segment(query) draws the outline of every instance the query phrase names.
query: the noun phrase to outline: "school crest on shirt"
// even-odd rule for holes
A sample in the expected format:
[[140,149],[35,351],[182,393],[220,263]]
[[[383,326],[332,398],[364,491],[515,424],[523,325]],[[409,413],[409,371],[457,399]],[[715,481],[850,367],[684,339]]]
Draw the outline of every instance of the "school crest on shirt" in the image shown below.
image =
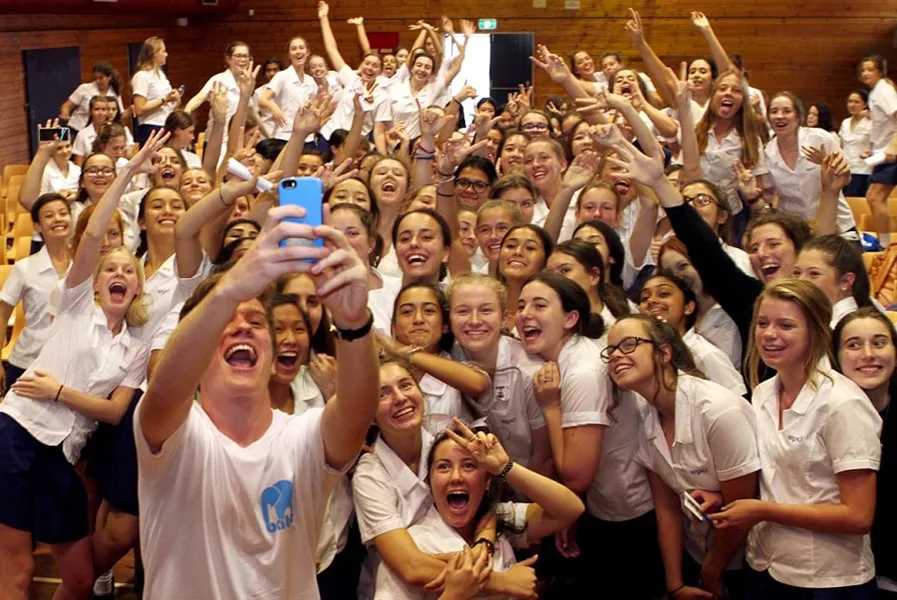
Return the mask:
[[262,515],[268,531],[273,534],[280,530],[288,529],[294,520],[293,505],[293,486],[290,480],[282,480],[263,490],[260,498]]

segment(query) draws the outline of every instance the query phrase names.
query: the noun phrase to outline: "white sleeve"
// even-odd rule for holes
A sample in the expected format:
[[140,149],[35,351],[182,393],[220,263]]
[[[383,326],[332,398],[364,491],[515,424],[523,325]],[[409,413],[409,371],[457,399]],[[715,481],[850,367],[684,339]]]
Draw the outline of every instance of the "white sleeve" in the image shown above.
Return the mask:
[[[405,528],[405,524],[397,510],[396,488],[388,479],[383,477],[381,470],[364,461],[359,463],[358,467],[352,480],[353,495],[362,544],[370,544],[376,537],[393,530]],[[371,455],[370,460],[378,460]]]
[[45,168],[42,174],[41,180],[40,195],[48,193],[58,191],[52,189],[52,179],[49,170],[49,164]]
[[337,79],[340,85],[345,88],[349,88],[354,82],[360,79],[357,73],[350,68],[347,63],[343,65],[343,66],[337,74]]
[[283,79],[282,73],[286,72],[284,71],[276,73],[271,81],[267,83],[264,87],[272,91],[274,95],[274,99],[276,100],[281,90]]
[[146,70],[141,70],[133,76],[131,82],[132,96],[140,96],[146,98],[148,97],[149,83],[149,74]]
[[696,357],[696,361],[701,360],[699,367],[708,379],[740,396],[746,394],[747,390],[742,376],[734,367],[726,354],[721,350],[707,341],[699,359]]
[[211,92],[212,88],[215,83],[217,79],[217,75],[210,77],[200,90],[200,95],[207,96]]
[[562,428],[568,428],[589,425],[610,425],[610,419],[607,410],[609,399],[605,396],[610,387],[600,382],[596,368],[589,369],[579,364],[576,368],[571,367],[570,371],[562,378],[561,396],[562,416]]
[[639,77],[644,85],[647,92],[652,93],[656,92],[656,87],[651,79],[647,74],[643,73],[639,73]]
[[68,100],[73,103],[76,107],[80,105],[83,99],[84,94],[84,90],[85,84],[80,84],[72,93],[69,97]]
[[897,116],[897,91],[887,82],[884,83],[886,84],[879,86],[882,91],[878,98],[881,108],[888,116],[893,117]]
[[[25,264],[22,262],[16,262],[6,280],[0,292],[0,301],[14,307],[21,301],[24,295],[26,277],[25,276],[24,268]],[[6,327],[5,323],[0,326]]]
[[90,148],[88,145],[87,140],[86,130],[83,129],[78,133],[72,146],[72,154],[78,156],[86,157],[91,153]]
[[63,289],[58,312],[59,317],[66,313],[77,314],[88,312],[94,307],[93,279],[92,276],[87,279],[76,286],[71,288],[66,286],[66,281],[63,281]]
[[822,433],[823,441],[834,469],[835,473],[861,469],[870,469],[876,471],[880,468],[881,446],[879,436],[882,424],[882,420],[867,397],[857,395],[846,400],[834,408],[826,420]]
[[531,431],[540,429],[546,426],[543,414],[534,394],[532,379],[531,375],[523,371],[522,376],[524,380],[524,400],[526,413],[529,425]]
[[[183,447],[187,447],[186,452],[206,454],[208,445],[193,443],[201,434],[199,419],[202,417],[195,413],[201,409],[197,403],[193,403],[185,420],[171,436],[166,439],[159,451],[155,453],[150,449],[140,424],[142,404],[145,398],[141,398],[134,412],[133,422],[135,445],[139,468],[139,477],[150,482],[158,477],[160,473],[164,471]],[[202,461],[196,464],[206,464]]]
[[384,95],[379,103],[374,107],[374,122],[391,122],[393,119],[391,107],[391,103],[388,96]]
[[136,347],[129,351],[126,356],[127,363],[122,366],[127,372],[119,386],[138,389],[146,379],[147,373],[147,369],[150,353],[148,345],[142,342],[137,342],[132,337],[132,343],[136,343]]
[[706,434],[717,476],[720,481],[728,481],[760,470],[760,462],[757,443],[755,416],[751,407],[746,400],[740,400],[744,406],[732,407],[715,416],[714,421],[708,424]]

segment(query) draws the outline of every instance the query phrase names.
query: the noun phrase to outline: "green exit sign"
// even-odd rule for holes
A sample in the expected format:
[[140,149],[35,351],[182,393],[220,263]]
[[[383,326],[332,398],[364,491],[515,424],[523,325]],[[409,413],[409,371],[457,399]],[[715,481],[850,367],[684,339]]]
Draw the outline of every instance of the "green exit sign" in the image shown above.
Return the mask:
[[478,30],[493,30],[497,29],[497,19],[478,19]]

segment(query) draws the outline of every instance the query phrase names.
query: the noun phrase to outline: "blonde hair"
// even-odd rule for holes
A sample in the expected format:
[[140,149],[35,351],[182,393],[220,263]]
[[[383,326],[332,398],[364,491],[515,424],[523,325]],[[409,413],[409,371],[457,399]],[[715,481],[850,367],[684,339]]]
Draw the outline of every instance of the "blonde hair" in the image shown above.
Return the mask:
[[506,286],[495,278],[484,274],[470,272],[453,278],[446,291],[446,295],[450,311],[453,299],[459,288],[469,285],[479,285],[490,289],[497,295],[502,315],[507,307],[508,298]]
[[746,360],[748,378],[752,390],[759,384],[760,358],[755,330],[761,304],[767,299],[777,299],[792,303],[797,306],[807,321],[809,333],[808,338],[808,348],[804,362],[804,368],[807,375],[807,381],[814,390],[818,387],[820,375],[829,377],[817,370],[819,361],[826,356],[834,365],[834,358],[832,352],[830,323],[832,316],[832,309],[830,301],[818,287],[809,282],[792,278],[785,278],[776,281],[765,288],[755,302]]
[[751,105],[749,92],[750,88],[742,72],[735,69],[728,69],[719,75],[714,82],[710,94],[708,109],[696,126],[696,134],[700,155],[704,154],[707,148],[710,131],[718,117],[714,112],[711,105],[714,97],[723,78],[729,76],[736,76],[743,91],[743,99],[742,104],[734,119],[734,126],[741,137],[741,148],[740,159],[744,166],[750,169],[758,165],[761,160],[762,128],[755,115]]
[[139,284],[139,292],[132,300],[126,312],[125,321],[129,327],[139,328],[146,324],[149,319],[147,298],[144,294],[145,282],[145,273],[142,264],[132,252],[125,245],[112,250],[105,256],[100,259],[94,271],[93,277],[95,281],[105,262],[112,256],[117,253],[123,254],[133,261],[135,266]]
[[164,39],[154,36],[144,41],[140,49],[137,61],[138,65],[138,70],[149,70],[153,69],[153,56],[164,46]]
[[484,213],[494,209],[504,210],[511,220],[513,225],[520,225],[524,224],[523,216],[518,206],[511,201],[499,199],[491,199],[482,204],[476,211],[477,217],[477,222],[479,225],[479,220]]

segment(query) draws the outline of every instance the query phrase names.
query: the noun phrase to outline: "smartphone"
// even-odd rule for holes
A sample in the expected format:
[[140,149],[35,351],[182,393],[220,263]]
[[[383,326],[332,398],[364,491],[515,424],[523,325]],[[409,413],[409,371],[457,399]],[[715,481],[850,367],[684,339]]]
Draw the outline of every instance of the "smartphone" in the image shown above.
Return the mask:
[[688,491],[683,491],[682,496],[685,510],[695,517],[699,521],[703,523],[710,523],[709,519],[704,514],[701,510],[700,505],[691,495]]
[[185,93],[186,89],[186,86],[182,84],[178,88],[178,92],[181,97],[183,97]]
[[69,127],[47,127],[45,128],[38,128],[38,136],[39,142],[50,142],[57,139],[60,141],[67,141],[69,138]]
[[[322,207],[323,191],[322,183],[320,179],[308,177],[290,177],[280,181],[278,187],[280,205],[297,205],[303,207],[306,212],[306,216],[302,218],[289,218],[290,221],[307,224],[314,227],[323,225],[323,211]],[[295,238],[283,240],[280,245],[302,245],[323,247],[323,238],[312,239]]]

